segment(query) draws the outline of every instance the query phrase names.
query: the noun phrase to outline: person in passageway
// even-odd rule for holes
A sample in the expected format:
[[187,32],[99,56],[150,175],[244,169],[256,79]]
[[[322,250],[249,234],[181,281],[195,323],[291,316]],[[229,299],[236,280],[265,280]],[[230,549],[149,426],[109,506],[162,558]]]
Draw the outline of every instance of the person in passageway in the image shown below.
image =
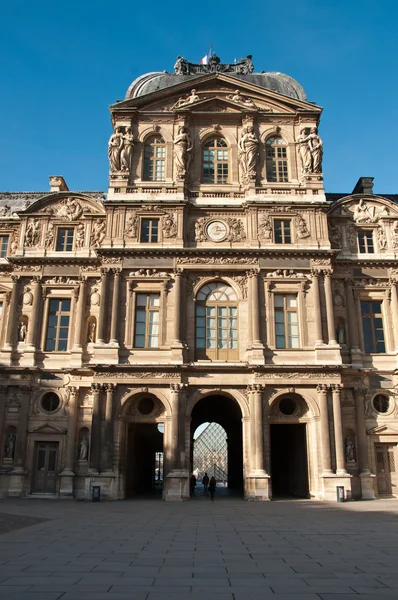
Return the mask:
[[214,501],[214,498],[216,486],[216,480],[214,476],[213,475],[210,479],[209,485],[208,488],[210,492],[210,496],[212,501]]

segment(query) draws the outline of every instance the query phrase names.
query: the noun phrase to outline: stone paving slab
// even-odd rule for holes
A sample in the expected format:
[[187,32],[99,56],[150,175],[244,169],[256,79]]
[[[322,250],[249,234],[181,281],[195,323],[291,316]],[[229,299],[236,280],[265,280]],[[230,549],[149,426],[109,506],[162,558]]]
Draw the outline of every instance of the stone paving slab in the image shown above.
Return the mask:
[[[151,600],[249,600],[323,600],[398,599],[398,501],[381,501],[338,504],[304,501],[262,503],[248,503],[241,500],[224,498],[212,503],[204,501],[172,504],[149,500],[91,504],[66,501],[0,499],[0,600]],[[1,529],[1,523],[8,523],[8,528]]]

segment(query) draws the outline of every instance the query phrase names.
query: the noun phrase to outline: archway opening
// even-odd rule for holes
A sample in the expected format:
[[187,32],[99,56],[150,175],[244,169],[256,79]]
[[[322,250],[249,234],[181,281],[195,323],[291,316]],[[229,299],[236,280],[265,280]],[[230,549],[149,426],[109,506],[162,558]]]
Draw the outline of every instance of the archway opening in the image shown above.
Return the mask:
[[[309,493],[307,456],[306,429],[306,424],[302,423],[296,423],[292,424],[270,424],[271,442],[271,459],[272,497],[308,497]],[[285,409],[289,409],[288,402]]]
[[[192,411],[191,420],[191,471],[198,470],[198,478],[201,482],[203,469],[207,470],[209,476],[213,475],[213,470],[219,487],[224,486],[232,491],[243,492],[243,452],[242,429],[242,416],[240,408],[236,401],[229,397],[220,395],[211,395],[202,399],[197,403]],[[207,424],[194,440],[195,434],[199,426]]]

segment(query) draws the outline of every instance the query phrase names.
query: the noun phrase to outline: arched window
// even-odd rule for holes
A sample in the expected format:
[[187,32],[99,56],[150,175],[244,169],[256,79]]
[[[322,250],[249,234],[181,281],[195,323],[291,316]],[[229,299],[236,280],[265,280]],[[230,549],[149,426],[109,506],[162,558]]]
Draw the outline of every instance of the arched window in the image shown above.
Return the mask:
[[221,138],[215,137],[206,141],[203,146],[203,183],[210,184],[228,184],[229,164],[229,155],[226,141]]
[[216,360],[238,360],[238,304],[237,297],[233,289],[223,282],[212,282],[202,287],[198,293],[196,301],[196,346],[197,358]]
[[165,171],[166,145],[164,139],[160,136],[151,136],[145,141],[144,150],[144,172],[143,181],[156,181],[160,182],[165,181]]
[[287,148],[286,142],[280,136],[274,136],[267,139],[266,144],[266,173],[267,181],[274,182],[288,182],[288,171]]

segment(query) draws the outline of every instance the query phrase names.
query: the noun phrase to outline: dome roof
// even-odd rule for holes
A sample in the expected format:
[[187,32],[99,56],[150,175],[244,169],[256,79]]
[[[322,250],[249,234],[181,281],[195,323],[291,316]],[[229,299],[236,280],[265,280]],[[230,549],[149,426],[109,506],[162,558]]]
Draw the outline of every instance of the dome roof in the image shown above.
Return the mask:
[[[307,100],[305,92],[301,85],[293,78],[285,74],[277,72],[265,72],[261,73],[239,74],[233,74],[227,73],[229,77],[246,82],[294,99],[303,101]],[[127,91],[125,99],[129,99],[143,96],[159,90],[178,84],[199,79],[204,75],[179,75],[174,73],[160,72],[153,72],[142,75],[132,82]]]

